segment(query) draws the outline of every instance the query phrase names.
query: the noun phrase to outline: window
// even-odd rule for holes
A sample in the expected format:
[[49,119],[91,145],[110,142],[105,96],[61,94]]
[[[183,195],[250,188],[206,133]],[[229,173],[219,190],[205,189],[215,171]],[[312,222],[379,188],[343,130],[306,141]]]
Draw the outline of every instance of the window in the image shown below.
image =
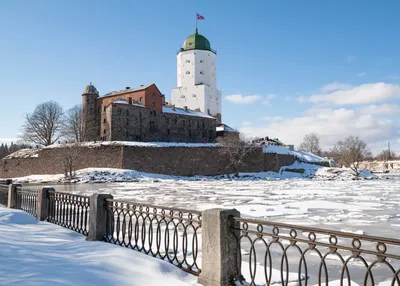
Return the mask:
[[174,124],[178,123],[177,122],[177,119],[175,117],[174,119]]
[[103,109],[104,113],[106,110],[106,106],[104,106]]
[[196,94],[192,94],[192,97],[196,97]]
[[191,137],[191,131],[189,129],[188,134],[188,136]]
[[187,60],[184,62],[189,63],[190,63],[190,60]]
[[200,74],[203,75],[204,75],[204,71],[200,71]]
[[202,128],[206,127],[205,126],[205,123],[206,122],[202,121]]
[[189,75],[190,73],[190,71],[186,71],[186,74]]
[[106,134],[106,129],[104,129],[103,134]]
[[167,129],[167,135],[170,135],[170,129]]
[[182,124],[184,127],[186,123],[185,120],[182,120]]
[[153,96],[155,96],[156,95],[154,91],[152,95]]
[[152,105],[154,108],[156,106],[155,102],[153,102]]
[[126,113],[126,115],[129,115],[129,110],[127,108]]
[[202,132],[202,137],[205,138],[206,137],[205,132]]
[[104,117],[103,122],[104,123],[106,123],[106,119]]
[[150,128],[154,128],[155,124],[154,121],[150,121]]
[[141,103],[143,99],[141,96],[139,100]]
[[185,95],[181,95],[180,98],[185,98]]
[[117,114],[120,115],[122,111],[121,108],[118,108],[117,110]]
[[203,63],[203,60],[200,60],[200,63]]
[[197,126],[198,130],[200,128],[200,124],[198,120],[197,122]]

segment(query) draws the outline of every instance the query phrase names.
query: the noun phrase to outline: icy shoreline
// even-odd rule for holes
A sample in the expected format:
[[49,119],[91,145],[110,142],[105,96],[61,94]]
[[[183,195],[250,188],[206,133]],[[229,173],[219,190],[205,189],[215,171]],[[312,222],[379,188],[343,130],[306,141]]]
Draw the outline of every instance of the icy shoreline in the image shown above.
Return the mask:
[[242,181],[261,181],[284,180],[297,180],[301,179],[314,180],[339,180],[344,181],[348,180],[371,179],[380,178],[368,171],[363,171],[359,177],[355,176],[351,170],[342,168],[323,167],[316,165],[297,162],[290,166],[282,167],[279,173],[275,172],[241,173],[237,177],[233,174],[229,174],[214,176],[194,176],[188,177],[148,173],[132,170],[108,168],[89,168],[77,170],[74,179],[66,179],[63,174],[45,175],[33,175],[16,178],[12,178],[15,183],[56,183],[60,184],[67,183],[102,183],[125,182],[147,182],[151,181],[156,182],[161,180],[180,181],[213,181],[217,180]]

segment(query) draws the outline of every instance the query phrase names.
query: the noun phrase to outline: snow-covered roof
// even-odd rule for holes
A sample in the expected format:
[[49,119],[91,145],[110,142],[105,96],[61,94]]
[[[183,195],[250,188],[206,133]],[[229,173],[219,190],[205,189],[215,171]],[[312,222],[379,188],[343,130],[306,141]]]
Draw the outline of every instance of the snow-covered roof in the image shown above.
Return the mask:
[[31,158],[38,157],[38,155],[39,149],[22,149],[13,153],[8,155],[9,156],[4,157],[4,159],[9,159],[26,158]]
[[279,146],[268,145],[263,147],[263,152],[266,153],[283,154],[296,156],[295,157],[302,161],[307,162],[328,162],[328,160],[311,153],[300,151],[292,151],[287,148]]
[[193,116],[207,118],[211,119],[215,119],[215,118],[205,113],[198,111],[188,109],[186,110],[182,108],[177,108],[176,106],[173,110],[173,107],[168,105],[164,105],[162,108],[162,112],[165,113],[180,115]]
[[144,105],[138,102],[133,100],[131,104],[126,100],[121,98],[119,98],[113,101],[112,102],[112,103],[123,104],[131,105],[141,107],[145,107]]
[[150,84],[148,85],[143,85],[139,87],[135,88],[124,89],[119,91],[113,91],[106,94],[101,97],[104,97],[113,96],[119,94],[134,92],[146,89],[152,85],[154,84]]
[[239,133],[238,131],[225,124],[221,124],[216,127],[216,131],[220,131],[231,132]]
[[195,148],[204,147],[218,147],[218,145],[213,143],[192,143],[170,142],[144,142],[122,141],[103,141],[99,142],[85,142],[79,143],[59,144],[55,144],[45,147],[44,149],[60,148],[67,147],[77,146],[78,147],[89,147],[112,146],[122,146],[143,147],[150,147],[154,148],[165,147],[183,147],[190,148],[197,147]]

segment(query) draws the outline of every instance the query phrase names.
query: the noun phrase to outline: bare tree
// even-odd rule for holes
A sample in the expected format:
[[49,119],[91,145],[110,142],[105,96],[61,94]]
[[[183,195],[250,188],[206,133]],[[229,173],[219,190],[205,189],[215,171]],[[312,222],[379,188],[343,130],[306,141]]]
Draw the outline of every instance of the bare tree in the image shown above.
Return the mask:
[[52,144],[61,138],[62,121],[63,111],[62,107],[55,101],[49,101],[37,105],[33,113],[31,114],[27,114],[23,128],[23,133],[22,137],[25,141],[30,142],[41,145],[47,146]]
[[239,139],[231,137],[230,138],[226,138],[222,141],[220,143],[221,146],[220,153],[223,156],[227,156],[229,161],[227,168],[233,167],[236,177],[238,177],[240,169],[244,164],[249,155],[254,152],[258,148],[249,143],[243,136]]
[[320,141],[319,136],[315,133],[309,133],[304,136],[303,141],[300,145],[298,149],[301,151],[309,152],[314,154],[318,154],[321,152],[320,145]]
[[84,141],[84,134],[82,122],[82,107],[79,105],[75,105],[75,106],[68,110],[65,115],[63,127],[63,133],[65,137],[76,142],[80,142]]
[[397,155],[392,151],[391,150],[389,154],[389,150],[384,150],[376,156],[376,160],[383,161],[388,161],[390,159],[396,159]]
[[66,178],[70,180],[74,178],[75,177],[76,167],[76,160],[78,156],[78,153],[79,143],[76,143],[72,144],[68,144],[64,150],[66,152],[63,156],[63,163],[65,179]]
[[350,168],[358,177],[361,171],[359,163],[367,157],[371,157],[371,153],[367,147],[367,143],[358,137],[350,136],[343,141],[339,141],[336,143],[331,151],[336,161],[340,164]]

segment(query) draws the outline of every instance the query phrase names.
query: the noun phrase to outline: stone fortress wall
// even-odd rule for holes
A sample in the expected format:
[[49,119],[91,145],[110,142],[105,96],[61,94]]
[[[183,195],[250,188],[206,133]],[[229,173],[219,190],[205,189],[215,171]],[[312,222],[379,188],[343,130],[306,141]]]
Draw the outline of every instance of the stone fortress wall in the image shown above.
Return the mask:
[[[16,156],[0,160],[0,178],[9,178],[25,176],[35,174],[59,174],[64,173],[66,156],[74,156],[74,169],[95,168],[112,168],[131,169],[144,172],[183,176],[202,175],[211,176],[234,173],[235,169],[230,163],[230,158],[222,153],[219,147],[157,147],[100,145],[95,147],[78,147],[70,148],[66,147],[48,148],[37,150],[32,150],[31,154],[23,156]],[[257,149],[248,155],[243,165],[240,169],[241,172],[254,172],[273,171],[278,172],[282,166],[288,166],[296,162],[296,157],[289,155],[263,153],[261,148]]]

